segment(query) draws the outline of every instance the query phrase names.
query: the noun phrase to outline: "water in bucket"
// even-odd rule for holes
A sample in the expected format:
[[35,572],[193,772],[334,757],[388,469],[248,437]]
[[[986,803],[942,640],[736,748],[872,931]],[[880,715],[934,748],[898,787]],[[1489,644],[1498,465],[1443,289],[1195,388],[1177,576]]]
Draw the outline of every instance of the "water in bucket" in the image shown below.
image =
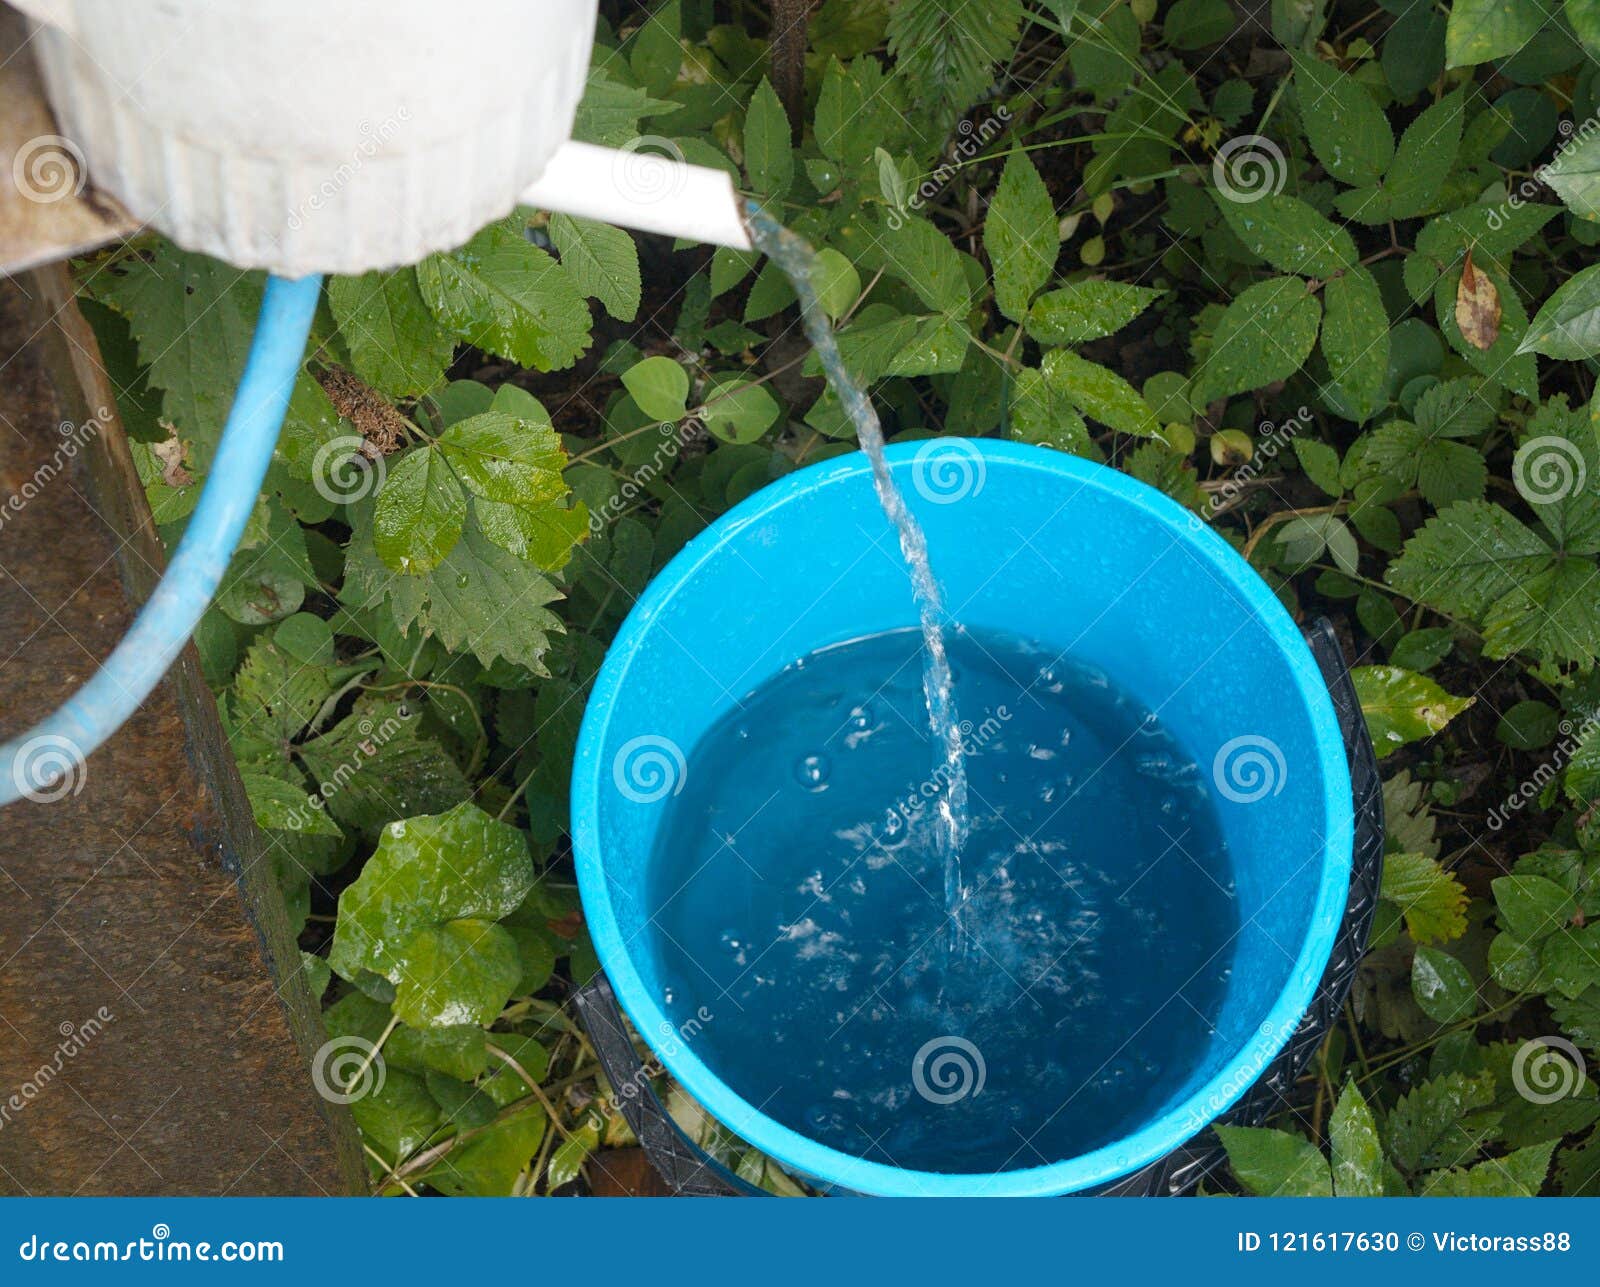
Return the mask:
[[1039,1166],[1116,1139],[1155,1108],[1201,1059],[1227,985],[1237,924],[1229,863],[1204,772],[1151,713],[1093,669],[1012,637],[958,630],[947,635],[972,810],[965,851],[967,949],[946,952],[940,808],[950,785],[937,768],[921,682],[923,638],[903,629],[828,648],[795,662],[746,697],[700,739],[658,834],[647,892],[664,1010],[676,1024],[694,1022],[696,1051],[745,1100],[801,1134],[850,1154],[912,1170],[985,1173]]

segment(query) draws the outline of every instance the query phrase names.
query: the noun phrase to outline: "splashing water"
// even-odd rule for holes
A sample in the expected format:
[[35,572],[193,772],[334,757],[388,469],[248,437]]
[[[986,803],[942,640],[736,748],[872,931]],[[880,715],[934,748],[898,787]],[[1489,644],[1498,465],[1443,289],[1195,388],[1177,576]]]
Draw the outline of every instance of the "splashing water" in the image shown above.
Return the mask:
[[861,448],[870,461],[877,498],[894,529],[910,575],[924,643],[923,687],[935,750],[933,780],[945,786],[936,806],[939,825],[934,839],[943,863],[944,894],[953,947],[962,945],[965,935],[962,912],[967,895],[961,876],[961,855],[968,836],[968,794],[962,740],[944,631],[947,622],[939,583],[931,569],[925,533],[907,506],[884,458],[885,441],[878,417],[865,390],[844,364],[832,327],[812,282],[817,254],[807,241],[775,222],[754,203],[746,203],[746,216],[753,243],[789,278],[798,297],[804,331],[817,354],[826,378],[855,428]]

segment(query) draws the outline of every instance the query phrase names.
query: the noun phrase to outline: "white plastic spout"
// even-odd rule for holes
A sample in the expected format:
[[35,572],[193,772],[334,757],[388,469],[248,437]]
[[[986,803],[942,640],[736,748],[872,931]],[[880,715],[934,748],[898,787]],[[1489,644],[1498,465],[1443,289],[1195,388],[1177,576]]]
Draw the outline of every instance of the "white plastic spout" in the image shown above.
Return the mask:
[[641,140],[635,148],[611,149],[573,141],[560,145],[538,180],[518,198],[522,204],[646,231],[744,250],[753,248],[742,214],[740,198],[729,175],[720,170],[688,163],[668,139]]

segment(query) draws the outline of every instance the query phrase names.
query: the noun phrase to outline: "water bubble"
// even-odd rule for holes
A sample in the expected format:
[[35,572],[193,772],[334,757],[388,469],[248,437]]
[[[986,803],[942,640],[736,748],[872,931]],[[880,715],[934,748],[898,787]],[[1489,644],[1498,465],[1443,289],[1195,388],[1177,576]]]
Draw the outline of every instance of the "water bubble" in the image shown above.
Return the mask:
[[871,728],[874,722],[874,716],[870,705],[865,702],[852,708],[849,717],[849,727],[856,731],[865,731]]
[[666,987],[663,992],[663,1001],[665,1005],[669,1007],[673,1005],[675,1000],[675,991],[670,987]]
[[826,787],[832,765],[826,756],[819,754],[812,754],[804,757],[796,764],[795,775],[798,782],[809,790],[820,791]]

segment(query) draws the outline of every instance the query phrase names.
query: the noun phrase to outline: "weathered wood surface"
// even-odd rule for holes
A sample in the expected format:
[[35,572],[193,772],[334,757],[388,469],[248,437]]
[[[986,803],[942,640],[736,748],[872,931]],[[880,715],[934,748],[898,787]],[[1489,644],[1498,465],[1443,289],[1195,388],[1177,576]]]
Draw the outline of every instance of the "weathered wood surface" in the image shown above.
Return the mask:
[[76,145],[58,135],[29,46],[31,29],[20,14],[0,4],[0,272],[13,274],[120,238],[138,226],[116,201],[88,186]]
[[[171,1194],[319,1194],[351,1192],[364,1184],[359,1148],[347,1110],[321,1100],[309,1069],[324,1036],[246,800],[192,648],[141,710],[54,803],[21,802],[0,811],[0,1193]],[[94,342],[58,268],[0,286],[0,740],[18,734],[82,681],[124,632],[163,564]],[[7,498],[29,494],[21,512],[6,511]]]

